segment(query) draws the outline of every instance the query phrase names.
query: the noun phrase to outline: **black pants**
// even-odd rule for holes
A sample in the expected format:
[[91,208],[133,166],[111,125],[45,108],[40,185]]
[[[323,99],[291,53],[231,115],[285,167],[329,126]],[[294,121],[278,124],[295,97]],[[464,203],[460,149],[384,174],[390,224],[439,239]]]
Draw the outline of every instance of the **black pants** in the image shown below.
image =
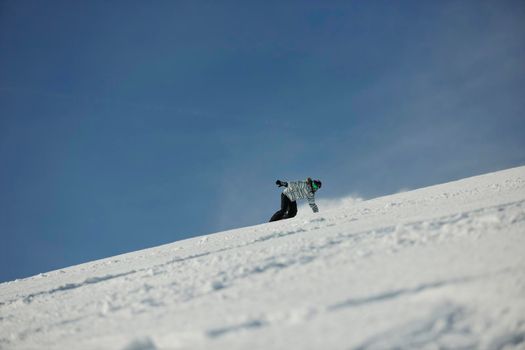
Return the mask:
[[294,217],[297,213],[297,205],[296,201],[291,201],[287,196],[282,193],[281,194],[281,209],[278,211],[271,217],[270,222]]

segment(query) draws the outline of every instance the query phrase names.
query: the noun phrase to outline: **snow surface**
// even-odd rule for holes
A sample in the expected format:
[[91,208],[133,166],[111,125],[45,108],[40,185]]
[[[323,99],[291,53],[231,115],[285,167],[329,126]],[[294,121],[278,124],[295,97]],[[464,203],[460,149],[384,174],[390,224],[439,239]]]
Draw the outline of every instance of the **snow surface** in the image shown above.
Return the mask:
[[525,166],[508,170],[366,201],[357,201],[339,208],[279,222],[259,225],[204,236],[45,273],[25,279],[0,284],[0,349],[114,349],[135,350],[160,349],[525,349]]

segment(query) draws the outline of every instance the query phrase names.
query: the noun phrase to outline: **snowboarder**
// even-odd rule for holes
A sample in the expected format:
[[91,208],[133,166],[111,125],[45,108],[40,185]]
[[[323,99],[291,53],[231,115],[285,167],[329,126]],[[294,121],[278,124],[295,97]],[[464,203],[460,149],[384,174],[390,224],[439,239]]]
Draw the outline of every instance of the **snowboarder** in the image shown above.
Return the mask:
[[321,180],[313,180],[308,177],[306,181],[295,181],[289,182],[278,180],[276,182],[277,187],[285,187],[284,191],[281,194],[281,209],[278,211],[271,217],[270,222],[294,217],[297,213],[297,206],[296,199],[307,199],[309,204],[315,214],[319,211],[317,206],[315,203],[315,192],[321,188]]

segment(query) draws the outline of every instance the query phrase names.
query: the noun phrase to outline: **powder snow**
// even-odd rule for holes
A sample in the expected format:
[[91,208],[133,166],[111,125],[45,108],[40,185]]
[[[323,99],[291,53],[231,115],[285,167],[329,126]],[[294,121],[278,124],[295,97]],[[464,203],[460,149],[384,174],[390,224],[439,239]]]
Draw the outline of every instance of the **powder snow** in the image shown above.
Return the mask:
[[286,220],[212,234],[40,274],[32,277],[0,284],[0,349],[112,349],[135,350],[176,349],[519,349],[525,349],[525,166],[370,200],[343,202],[342,206],[317,213]]

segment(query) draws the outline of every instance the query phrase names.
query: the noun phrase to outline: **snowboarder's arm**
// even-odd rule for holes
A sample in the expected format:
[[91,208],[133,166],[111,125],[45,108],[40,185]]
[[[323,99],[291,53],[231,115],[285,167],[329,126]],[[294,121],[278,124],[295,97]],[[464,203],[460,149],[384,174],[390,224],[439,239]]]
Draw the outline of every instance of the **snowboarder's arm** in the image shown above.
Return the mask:
[[320,212],[315,202],[315,197],[311,196],[313,197],[308,197],[308,201],[309,205],[314,213]]
[[281,186],[288,187],[288,183],[285,181],[277,180],[276,183],[277,186],[278,184],[278,187],[283,187]]

